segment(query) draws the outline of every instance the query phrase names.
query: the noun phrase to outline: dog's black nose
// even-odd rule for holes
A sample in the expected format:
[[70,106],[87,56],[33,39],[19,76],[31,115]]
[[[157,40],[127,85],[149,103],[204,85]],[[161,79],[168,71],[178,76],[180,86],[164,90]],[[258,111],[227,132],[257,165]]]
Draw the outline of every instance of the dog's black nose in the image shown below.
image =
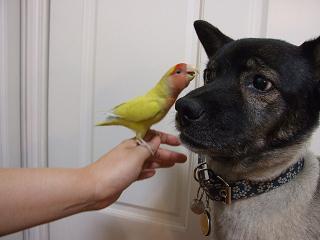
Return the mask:
[[194,99],[185,97],[178,99],[175,105],[175,109],[177,110],[179,117],[183,124],[184,123],[190,123],[190,122],[198,120],[204,113],[204,109],[202,107],[199,102]]

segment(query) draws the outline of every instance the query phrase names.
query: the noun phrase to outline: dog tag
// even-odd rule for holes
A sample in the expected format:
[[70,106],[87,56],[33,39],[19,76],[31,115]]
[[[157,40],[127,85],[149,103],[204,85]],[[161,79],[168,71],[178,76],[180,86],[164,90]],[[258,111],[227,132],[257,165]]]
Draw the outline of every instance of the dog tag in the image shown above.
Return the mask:
[[194,199],[191,204],[190,206],[190,210],[191,209],[193,213],[200,215],[201,214],[205,211],[205,207],[203,202],[201,201],[203,200],[195,199]]
[[206,210],[201,214],[200,215],[200,224],[201,230],[204,236],[208,236],[210,234],[211,230],[211,220],[210,213]]

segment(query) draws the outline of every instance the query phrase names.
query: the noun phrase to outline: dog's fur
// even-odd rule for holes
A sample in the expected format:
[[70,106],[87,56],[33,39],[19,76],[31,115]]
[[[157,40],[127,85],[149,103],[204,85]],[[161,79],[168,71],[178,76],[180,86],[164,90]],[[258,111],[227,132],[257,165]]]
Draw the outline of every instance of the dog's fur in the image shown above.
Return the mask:
[[320,239],[320,211],[319,160],[307,149],[309,140],[319,121],[320,99],[320,38],[305,42],[299,47],[283,41],[271,39],[247,39],[233,40],[205,21],[195,21],[195,28],[199,38],[209,58],[207,67],[204,73],[205,85],[192,91],[176,103],[177,114],[176,121],[182,142],[193,151],[207,156],[209,166],[228,181],[246,179],[256,181],[261,181],[273,179],[301,158],[305,158],[305,167],[293,180],[272,191],[244,200],[238,200],[229,205],[213,201],[213,239],[229,240],[274,239]]

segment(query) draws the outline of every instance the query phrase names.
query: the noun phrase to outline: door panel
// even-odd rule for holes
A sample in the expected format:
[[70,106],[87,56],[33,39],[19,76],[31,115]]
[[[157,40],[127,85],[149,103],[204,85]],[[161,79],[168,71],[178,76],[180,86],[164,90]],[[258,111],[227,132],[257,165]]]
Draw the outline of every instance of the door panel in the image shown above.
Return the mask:
[[[94,122],[99,116],[99,111],[105,111],[130,98],[144,93],[151,88],[172,65],[181,62],[195,63],[195,36],[192,31],[192,22],[197,6],[194,1],[165,1],[157,2],[145,0],[135,1],[103,1],[84,1],[68,0],[68,1],[51,1],[49,88],[49,167],[72,167],[85,165],[97,159],[103,154],[124,139],[134,137],[133,132],[121,127],[94,127]],[[75,216],[50,224],[50,239],[86,239],[90,236],[95,239],[148,239],[152,236],[158,236],[162,239],[193,239],[200,235],[196,217],[189,214],[188,208],[190,191],[194,192],[191,173],[192,161],[169,169],[159,170],[154,178],[135,183],[125,191],[117,203],[104,210]],[[163,121],[153,128],[175,134],[174,125],[174,111],[171,111]],[[186,151],[182,147],[178,151]]]

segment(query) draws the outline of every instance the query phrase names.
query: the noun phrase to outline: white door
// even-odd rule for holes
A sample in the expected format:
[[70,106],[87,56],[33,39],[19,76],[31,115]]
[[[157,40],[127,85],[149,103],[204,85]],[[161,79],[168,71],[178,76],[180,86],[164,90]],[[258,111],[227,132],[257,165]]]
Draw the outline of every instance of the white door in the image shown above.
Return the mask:
[[[94,128],[95,112],[107,109],[129,98],[143,93],[150,88],[171,65],[184,61],[197,65],[201,70],[207,61],[191,25],[195,19],[205,19],[218,27],[225,33],[233,38],[252,37],[269,37],[280,38],[296,44],[320,34],[318,15],[320,4],[319,0],[245,0],[241,1],[231,0],[163,0],[159,1],[141,0],[130,1],[119,0],[0,0],[1,26],[0,45],[1,51],[0,132],[1,146],[0,167],[18,166],[23,159],[27,159],[27,166],[42,166],[48,161],[49,167],[76,167],[88,164],[126,138],[132,137],[131,131],[120,127]],[[159,171],[154,178],[133,184],[121,197],[118,202],[104,210],[80,214],[51,223],[49,227],[35,228],[22,234],[18,233],[0,239],[21,240],[67,240],[71,239],[84,240],[132,240],[161,239],[184,240],[205,239],[201,235],[197,217],[189,209],[189,204],[198,188],[192,178],[192,171],[196,163],[196,157],[189,153],[188,163]],[[174,110],[172,110],[163,122],[157,125],[156,129],[174,133]],[[319,154],[320,132],[318,131],[312,143],[312,148]],[[20,7],[23,14],[21,21],[22,37],[19,44],[19,15]],[[201,84],[201,80],[197,79],[187,91]],[[19,100],[23,110],[20,130]],[[19,65],[20,43],[22,47],[22,66]],[[24,136],[21,140],[24,146],[20,154],[20,132]],[[21,89],[17,72],[21,66]],[[19,98],[19,92],[26,94]],[[45,26],[49,17],[49,27]],[[179,151],[187,151],[180,147]],[[48,148],[44,136],[48,141]],[[45,157],[48,150],[48,159]]]
[[[155,1],[145,0],[129,1],[119,0],[115,1],[107,0],[92,1],[88,0],[52,0],[50,10],[49,107],[49,167],[65,167],[82,166],[93,161],[124,139],[132,137],[132,133],[125,128],[117,127],[93,127],[96,113],[102,110],[106,110],[127,99],[147,91],[171,65],[184,61],[203,67],[207,60],[205,55],[201,52],[192,26],[193,20],[201,18],[206,19],[234,38],[247,37],[273,36],[295,41],[312,37],[311,32],[306,30],[302,34],[290,35],[291,22],[287,19],[294,18],[289,12],[300,8],[300,2],[284,1],[227,1],[169,0]],[[80,240],[93,239],[97,240],[108,239],[118,240],[125,239],[183,239],[187,240],[203,238],[199,229],[197,216],[192,214],[188,206],[197,189],[192,178],[192,170],[195,163],[194,155],[189,154],[189,161],[185,164],[169,169],[159,170],[154,178],[133,184],[120,198],[115,204],[104,210],[76,215],[50,224],[50,240],[76,239]],[[171,111],[165,120],[154,128],[174,133],[174,111]],[[286,10],[286,19],[278,19],[283,15],[278,14],[281,3],[292,10]],[[308,23],[295,21],[295,27],[304,25]],[[313,2],[313,6],[319,8],[318,3]],[[195,84],[200,85],[199,78]]]

